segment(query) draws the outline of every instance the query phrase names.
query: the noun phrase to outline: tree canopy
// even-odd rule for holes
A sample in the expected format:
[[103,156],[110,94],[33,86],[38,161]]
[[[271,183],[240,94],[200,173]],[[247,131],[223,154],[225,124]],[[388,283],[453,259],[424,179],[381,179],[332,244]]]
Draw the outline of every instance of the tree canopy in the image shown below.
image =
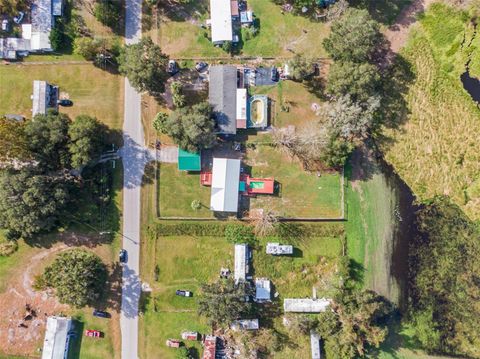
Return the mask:
[[25,133],[25,122],[9,119],[5,117],[0,117],[0,162],[10,161],[15,160],[24,161],[30,158],[30,153],[28,149],[28,142]]
[[100,156],[104,144],[104,140],[106,133],[106,127],[95,118],[85,115],[80,115],[71,123],[68,130],[68,134],[70,138],[70,142],[68,148],[71,155],[71,163],[74,168],[79,168],[88,164]]
[[314,64],[312,60],[297,54],[292,59],[288,61],[290,76],[292,80],[298,81],[302,81],[306,78],[314,73]]
[[35,234],[50,230],[55,227],[58,221],[62,210],[68,202],[69,198],[69,194],[68,187],[63,178],[52,177],[38,173],[31,169],[24,168],[18,171],[12,170],[0,171],[0,227],[8,229],[14,237],[30,238]]
[[107,279],[107,270],[105,265],[97,255],[89,251],[78,249],[74,249],[62,253],[57,256],[53,263],[46,268],[43,275],[43,279],[48,287],[52,287],[56,290],[56,294],[60,302],[79,308],[97,303],[104,292]]
[[212,118],[212,111],[210,106],[207,102],[203,102],[190,107],[183,107],[176,110],[167,117],[161,114],[157,115],[155,122],[156,129],[171,137],[176,144],[181,148],[191,152],[197,152],[204,149],[213,147],[216,141],[214,122]]
[[150,37],[144,37],[138,43],[125,46],[120,52],[118,60],[120,72],[127,77],[132,86],[138,91],[147,91],[154,95],[163,92],[165,88],[164,84],[168,77],[167,73],[168,57],[163,53],[158,45],[154,44]]
[[333,22],[330,35],[323,42],[325,49],[330,56],[336,61],[366,62],[371,60],[373,54],[382,39],[378,23],[372,19],[367,10],[362,10],[353,8],[349,8],[345,12],[343,16],[337,20]]
[[35,160],[39,162],[39,166],[51,170],[56,170],[69,167],[70,163],[70,155],[68,151],[68,141],[69,143],[68,130],[70,120],[67,115],[53,111],[49,111],[46,115],[41,114],[37,114],[33,120],[26,123],[25,130],[25,134],[28,139],[28,148],[32,154]]
[[246,296],[253,296],[253,290],[248,283],[241,282],[237,284],[230,278],[228,279],[221,279],[216,282],[209,284],[203,284],[201,287],[201,293],[198,302],[199,305],[198,310],[199,314],[206,317],[211,325],[215,324],[225,327],[230,325],[233,321],[248,315],[252,312],[253,304],[246,301]]

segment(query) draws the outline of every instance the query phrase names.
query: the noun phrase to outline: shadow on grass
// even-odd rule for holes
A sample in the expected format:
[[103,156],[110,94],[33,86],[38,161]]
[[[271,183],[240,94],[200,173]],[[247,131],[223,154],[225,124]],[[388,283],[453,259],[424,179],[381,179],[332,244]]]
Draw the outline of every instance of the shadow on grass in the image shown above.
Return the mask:
[[80,353],[84,330],[84,323],[80,320],[78,318],[74,318],[74,331],[76,335],[76,336],[71,338],[70,341],[70,349],[68,353],[68,359],[80,359]]
[[377,21],[382,24],[387,25],[392,25],[395,21],[403,9],[410,4],[413,0],[377,0],[373,1],[365,0],[351,0],[351,5],[356,7],[361,8],[367,9],[372,17]]
[[191,20],[195,16],[207,14],[209,12],[208,5],[208,1],[204,0],[198,0],[186,2],[185,4],[181,4],[176,0],[160,0],[158,3],[159,8],[163,16],[167,17],[169,20],[177,22],[183,22]]

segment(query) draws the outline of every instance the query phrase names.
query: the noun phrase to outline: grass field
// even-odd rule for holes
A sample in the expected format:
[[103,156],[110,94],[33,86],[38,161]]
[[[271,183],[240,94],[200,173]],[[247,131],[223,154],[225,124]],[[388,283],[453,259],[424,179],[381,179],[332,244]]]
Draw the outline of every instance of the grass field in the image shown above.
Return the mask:
[[74,104],[72,107],[61,107],[60,111],[66,113],[72,118],[81,114],[87,114],[96,117],[113,129],[121,129],[123,118],[123,78],[117,75],[113,75],[90,64],[78,65],[55,65],[30,65],[26,66],[18,65],[0,66],[0,75],[0,114],[14,113],[24,115],[27,119],[31,117],[32,102],[30,97],[33,91],[33,80],[45,80],[60,87],[60,91],[67,94]]
[[405,98],[407,102],[409,114],[405,125],[398,130],[386,131],[391,140],[382,147],[386,158],[421,200],[427,199],[437,194],[449,195],[473,220],[480,219],[480,177],[479,173],[480,153],[478,149],[478,133],[480,133],[480,111],[464,89],[460,80],[460,75],[464,70],[465,54],[461,52],[460,44],[468,22],[460,13],[443,5],[435,5],[420,22],[421,25],[413,35],[403,55],[412,65],[416,77]]
[[[212,213],[209,208],[210,204],[210,198],[211,188],[200,185],[200,175],[198,174],[179,171],[176,164],[160,164],[160,175],[158,183],[160,214],[161,217],[172,217],[181,216],[185,217],[212,218]],[[195,210],[190,207],[193,200],[200,200],[202,205],[202,209]]]
[[[289,49],[296,53],[303,53],[308,56],[319,57],[324,57],[325,53],[321,44],[323,38],[329,34],[329,27],[325,23],[311,21],[307,18],[286,13],[282,15],[280,7],[269,1],[261,0],[250,0],[248,4],[259,21],[260,30],[257,36],[249,40],[242,39],[241,55],[270,57],[277,56],[284,56],[289,57],[294,55]],[[229,55],[219,48],[214,47],[206,36],[207,32],[199,26],[209,17],[207,0],[201,0],[196,2],[194,7],[189,8],[187,12],[189,16],[174,16],[170,14],[170,18],[164,16],[160,25],[159,32],[160,45],[165,52],[174,58],[182,57],[186,58],[195,57],[228,57]]]
[[337,173],[324,173],[319,177],[313,172],[304,171],[299,161],[282,153],[278,149],[265,145],[257,145],[255,149],[248,149],[245,163],[250,166],[252,176],[263,178],[273,177],[280,185],[279,196],[266,195],[251,199],[251,208],[269,208],[286,217],[318,218],[318,217],[337,218],[341,216],[341,202],[342,198],[341,175]]

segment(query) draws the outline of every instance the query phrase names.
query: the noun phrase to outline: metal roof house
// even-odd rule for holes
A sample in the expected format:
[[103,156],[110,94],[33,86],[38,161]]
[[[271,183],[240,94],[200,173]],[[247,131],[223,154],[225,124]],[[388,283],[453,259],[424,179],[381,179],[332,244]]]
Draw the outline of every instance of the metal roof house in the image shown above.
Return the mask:
[[208,335],[205,337],[204,344],[204,350],[203,354],[202,359],[216,359],[216,352],[217,336]]
[[247,273],[249,272],[249,263],[251,258],[251,254],[248,244],[235,244],[234,250],[235,248],[234,271],[234,278],[235,282],[244,281],[246,280]]
[[316,313],[325,312],[330,305],[330,300],[325,298],[317,299],[304,298],[300,299],[284,299],[284,312],[307,313]]
[[32,107],[32,117],[38,114],[46,114],[49,108],[57,109],[58,107],[57,101],[59,93],[59,87],[51,85],[45,81],[34,80],[33,84]]
[[266,248],[266,254],[279,255],[292,255],[293,253],[293,246],[289,245],[281,245],[278,243],[267,243]]
[[182,171],[193,171],[191,172],[200,171],[201,169],[201,158],[200,154],[188,152],[184,150],[179,148],[178,153],[178,169]]
[[237,320],[232,323],[231,325],[231,329],[235,331],[244,330],[258,330],[259,328],[259,323],[258,319],[240,319],[242,320]]
[[219,134],[232,135],[236,135],[236,128],[237,106],[236,102],[237,96],[237,70],[235,66],[223,65],[210,67],[209,90],[209,102],[213,109],[213,115],[217,125]]
[[73,323],[71,318],[53,316],[47,318],[46,330],[42,354],[42,359],[66,359],[68,356],[69,344],[69,340],[71,333]]
[[49,36],[54,24],[54,19],[52,5],[52,0],[34,0],[31,9],[31,27],[30,50],[32,52],[46,52],[53,51],[50,42]]
[[213,161],[212,176],[210,209],[214,211],[223,212],[237,212],[238,210],[239,193],[240,171],[240,160],[236,159],[218,158],[214,158]]
[[255,280],[255,301],[258,302],[267,302],[271,301],[271,281],[265,278],[258,278],[256,279]]
[[320,335],[316,332],[313,329],[310,333],[311,351],[312,359],[321,359],[320,339]]
[[210,21],[211,25],[211,37],[213,44],[219,45],[226,41],[233,41],[232,14],[231,0],[210,0],[210,9],[211,17]]

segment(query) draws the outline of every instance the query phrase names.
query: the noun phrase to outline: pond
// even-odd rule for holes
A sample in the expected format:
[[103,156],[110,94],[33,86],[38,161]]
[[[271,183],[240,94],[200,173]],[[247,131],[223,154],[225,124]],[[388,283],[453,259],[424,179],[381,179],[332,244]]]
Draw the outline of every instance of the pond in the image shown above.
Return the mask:
[[465,90],[469,93],[473,100],[479,104],[480,104],[480,79],[479,79],[475,77],[471,77],[469,71],[468,66],[468,62],[466,66],[466,70],[460,77],[461,81]]

